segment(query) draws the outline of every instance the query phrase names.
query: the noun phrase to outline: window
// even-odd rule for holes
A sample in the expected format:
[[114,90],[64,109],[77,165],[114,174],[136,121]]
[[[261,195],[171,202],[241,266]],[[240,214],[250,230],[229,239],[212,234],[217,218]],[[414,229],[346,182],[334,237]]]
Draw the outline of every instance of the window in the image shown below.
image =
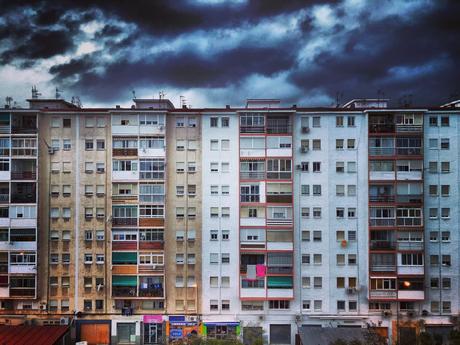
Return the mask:
[[342,116],[336,116],[336,127],[343,127],[344,123],[344,117]]
[[184,151],[185,149],[186,141],[184,140],[176,140],[176,150],[179,151]]
[[345,301],[341,300],[338,300],[337,303],[337,310],[340,311],[344,311],[346,310]]
[[218,302],[218,300],[210,300],[210,310],[213,311],[217,311],[219,307]]
[[312,119],[312,126],[315,127],[320,127],[321,125],[321,118],[318,116],[313,116]]
[[357,263],[357,259],[356,254],[349,254],[348,257],[348,265],[356,265]]
[[221,194],[224,195],[229,195],[230,188],[229,185],[222,185],[221,188]]
[[210,264],[218,264],[219,262],[219,254],[217,253],[210,253]]
[[104,230],[97,230],[96,233],[96,240],[99,241],[103,241],[105,237],[105,233]]
[[218,149],[218,145],[219,141],[217,140],[212,139],[211,141],[210,139],[210,150],[213,151],[217,151]]
[[321,208],[316,207],[314,208],[313,209],[313,218],[317,219],[321,218]]
[[66,219],[70,219],[71,215],[71,209],[69,208],[63,208],[62,211],[62,218]]
[[304,172],[308,172],[309,170],[309,162],[301,162],[301,171]]
[[350,196],[356,196],[356,185],[348,185],[347,188],[347,195]]
[[322,263],[322,254],[314,254],[313,257],[313,263],[316,265],[321,265]]
[[350,127],[355,127],[355,116],[348,116],[347,119],[347,126]]
[[347,148],[350,149],[355,149],[355,139],[348,139],[347,142]]
[[450,218],[450,208],[441,208],[441,218]]
[[93,139],[86,139],[85,142],[85,150],[93,150],[94,148],[94,143]]
[[336,231],[336,239],[337,241],[341,241],[345,240],[345,231],[341,230],[337,230],[339,231]]
[[450,171],[450,162],[441,162],[441,172],[444,173],[449,173]]
[[312,146],[313,150],[321,150],[321,140],[319,139],[313,139],[312,142]]
[[344,214],[345,210],[344,208],[336,208],[336,217],[339,218],[344,218]]
[[229,171],[229,166],[230,166],[228,162],[222,162],[221,164],[221,168],[223,173],[228,173]]
[[308,264],[312,263],[310,261],[310,254],[302,254],[302,264]]
[[345,171],[344,168],[345,167],[344,162],[336,162],[336,172],[339,173],[343,173]]
[[449,242],[450,240],[450,231],[442,231],[441,234],[441,241],[444,242]]
[[103,139],[99,139],[97,140],[96,141],[96,146],[97,150],[105,150],[105,140]]
[[225,128],[228,127],[229,127],[229,123],[230,119],[229,117],[222,117],[221,120],[221,127]]
[[321,162],[313,162],[313,172],[320,172],[321,170]]
[[57,117],[53,117],[51,120],[51,127],[54,128],[59,128],[60,126],[60,119]]
[[88,173],[93,173],[94,169],[94,163],[92,162],[85,162],[85,172]]
[[87,264],[92,264],[93,260],[93,257],[91,253],[86,253],[88,254],[84,254],[84,263]]
[[71,119],[69,118],[64,118],[63,121],[63,128],[70,128],[71,126]]
[[441,138],[441,150],[448,150],[450,146],[450,143],[449,138]]
[[94,127],[95,123],[95,119],[92,117],[86,117],[85,120],[85,127]]
[[176,120],[176,127],[182,128],[180,127],[185,127],[185,121],[184,117],[177,117]]
[[449,116],[441,116],[441,126],[444,127],[448,127],[449,125]]
[[356,218],[356,208],[348,208],[348,218]]
[[336,139],[336,149],[339,150],[343,150],[344,148],[344,139]]
[[451,256],[449,255],[442,255],[442,265],[445,266],[451,266]]
[[344,196],[345,194],[345,186],[343,185],[336,185],[336,196]]
[[183,162],[176,162],[176,171],[177,173],[181,173],[185,172],[185,163]]
[[211,162],[210,165],[210,171],[213,172],[218,172],[219,170],[219,163],[215,162]]
[[188,120],[188,127],[193,128],[197,127],[197,118],[195,117],[189,117]]
[[451,278],[442,278],[442,288],[445,289],[451,289]]
[[347,162],[347,172],[352,173],[356,172],[356,162]]
[[322,240],[322,232],[318,230],[317,231],[313,231],[313,241],[316,242],[321,242]]
[[230,215],[230,208],[228,207],[222,207],[221,212],[221,216],[224,217],[229,217]]
[[93,231],[89,230],[85,230],[85,241],[92,241],[93,239]]
[[308,185],[301,185],[301,195],[306,196],[310,195],[310,186]]
[[222,253],[221,256],[221,260],[222,264],[226,264],[230,263],[230,254],[228,253]]
[[195,140],[188,140],[188,150],[192,150],[192,151],[197,149],[197,141]]
[[53,150],[58,151],[60,148],[60,140],[58,139],[52,139],[51,142],[51,146]]
[[106,119],[103,117],[96,117],[96,123],[97,127],[101,128],[104,127],[105,127],[106,123]]
[[430,138],[429,141],[429,148],[432,149],[437,149],[438,147],[438,139],[436,138]]
[[355,231],[351,230],[353,231],[348,231],[348,241],[356,241],[356,231]]
[[430,280],[430,286],[432,289],[436,289],[439,288],[439,278],[433,278],[433,276]]
[[230,140],[226,140],[225,139],[221,140],[221,149],[222,151],[226,151],[230,150]]
[[429,124],[431,127],[438,126],[438,117],[436,116],[430,116],[429,119]]
[[71,162],[64,162],[62,163],[63,165],[63,173],[70,173],[72,169],[72,167]]
[[309,242],[310,240],[310,231],[306,230],[303,230],[302,233],[302,241],[305,242]]
[[441,185],[441,196],[449,196],[450,192],[450,185]]
[[320,289],[321,287],[322,289],[322,277],[314,277],[314,288]]
[[302,288],[310,288],[311,286],[311,282],[310,277],[302,277]]
[[218,117],[211,117],[210,120],[210,127],[214,127],[214,128],[218,127]]
[[229,230],[222,230],[222,240],[224,241],[229,240]]

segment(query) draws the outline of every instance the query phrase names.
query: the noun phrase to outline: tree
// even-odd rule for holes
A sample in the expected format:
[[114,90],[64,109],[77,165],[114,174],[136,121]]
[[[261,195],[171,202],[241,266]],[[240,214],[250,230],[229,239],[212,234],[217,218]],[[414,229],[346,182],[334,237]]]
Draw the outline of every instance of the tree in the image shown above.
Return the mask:
[[419,345],[435,345],[433,339],[432,335],[426,332],[421,332],[419,336],[419,341],[418,339]]

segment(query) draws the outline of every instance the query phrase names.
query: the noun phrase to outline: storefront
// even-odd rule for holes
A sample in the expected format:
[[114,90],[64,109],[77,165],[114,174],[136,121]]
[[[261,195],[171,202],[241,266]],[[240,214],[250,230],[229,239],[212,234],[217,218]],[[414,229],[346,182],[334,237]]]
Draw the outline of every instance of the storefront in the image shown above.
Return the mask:
[[163,336],[164,332],[163,327],[163,315],[143,315],[143,344],[148,345],[165,343],[165,340]]
[[186,338],[191,336],[198,335],[199,331],[198,322],[194,321],[186,321],[185,316],[169,316],[169,320],[166,324],[166,335],[169,340],[173,340]]
[[221,339],[230,338],[234,338],[239,337],[240,333],[240,326],[239,322],[203,322],[201,329],[201,334],[209,338]]

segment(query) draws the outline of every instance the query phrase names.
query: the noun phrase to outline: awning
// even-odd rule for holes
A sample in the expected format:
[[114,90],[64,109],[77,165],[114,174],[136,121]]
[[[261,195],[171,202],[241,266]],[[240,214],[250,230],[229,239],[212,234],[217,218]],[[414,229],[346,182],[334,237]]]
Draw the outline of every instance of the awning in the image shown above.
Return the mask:
[[267,282],[268,289],[269,288],[292,288],[293,286],[293,281],[292,277],[268,277]]
[[234,326],[236,327],[240,325],[240,324],[241,323],[232,321],[230,322],[208,322],[204,321],[204,324],[207,326]]
[[69,333],[69,326],[47,326],[10,326],[0,325],[0,338],[2,344],[29,345],[30,344],[54,344],[63,340],[64,335]]
[[135,252],[113,252],[112,255],[112,264],[128,263],[137,264],[137,253]]
[[114,275],[113,277],[112,275],[112,286],[123,286],[136,287],[137,285],[137,276],[118,276]]

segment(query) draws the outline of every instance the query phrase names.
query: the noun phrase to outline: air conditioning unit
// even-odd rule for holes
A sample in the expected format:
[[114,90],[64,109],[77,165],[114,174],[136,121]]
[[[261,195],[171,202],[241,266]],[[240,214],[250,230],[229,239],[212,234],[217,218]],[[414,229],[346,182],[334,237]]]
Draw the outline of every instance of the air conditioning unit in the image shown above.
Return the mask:
[[411,310],[409,312],[408,310],[406,314],[408,317],[412,317],[415,316],[415,311]]
[[264,321],[264,315],[259,315],[258,317],[259,321]]
[[47,308],[47,304],[46,303],[42,303],[41,305],[40,303],[40,310],[46,310]]
[[164,126],[162,125],[160,125],[159,128],[159,130],[164,130]]
[[301,164],[297,164],[296,167],[297,170],[301,170],[302,169],[302,165]]
[[346,291],[347,294],[352,294],[356,293],[356,288],[347,288]]
[[302,128],[302,133],[309,133],[310,132],[310,128],[305,126],[303,127]]
[[296,322],[300,322],[302,319],[302,315],[301,314],[297,314],[296,316],[295,314],[295,320]]
[[429,312],[428,311],[424,309],[423,311],[422,309],[422,316],[426,316],[425,317],[429,315]]
[[52,147],[48,147],[48,153],[52,155],[55,153],[55,149]]
[[382,312],[382,316],[384,317],[388,317],[392,315],[391,311],[387,310],[386,310]]
[[301,150],[302,153],[307,153],[309,150],[309,148],[304,146],[302,146],[300,150]]
[[194,322],[198,321],[198,317],[196,316],[189,316],[188,319],[190,322]]
[[60,325],[68,325],[69,323],[69,318],[67,317],[61,317],[60,320]]

